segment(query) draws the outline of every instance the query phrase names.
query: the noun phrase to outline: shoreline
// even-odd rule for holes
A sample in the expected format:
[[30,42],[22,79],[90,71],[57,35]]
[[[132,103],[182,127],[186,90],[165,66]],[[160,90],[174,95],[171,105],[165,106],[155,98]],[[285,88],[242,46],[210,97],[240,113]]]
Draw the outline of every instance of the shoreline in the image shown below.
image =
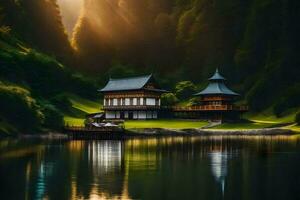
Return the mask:
[[211,136],[209,135],[216,136],[274,136],[279,135],[288,136],[297,135],[298,133],[292,130],[280,128],[275,128],[253,129],[244,129],[238,130],[228,129],[203,129],[199,128],[195,129],[196,128],[190,129],[174,129],[154,128],[149,128],[145,129],[134,129],[126,130],[127,134],[127,136],[146,136],[144,137],[153,136]]
[[[154,137],[162,137],[169,136],[167,137],[188,136],[294,136],[300,133],[289,129],[279,128],[250,129],[235,130],[231,129],[203,129],[199,128],[183,129],[177,129],[155,128],[146,128],[144,129],[138,128],[136,129],[129,129],[125,130],[123,134],[117,135],[119,139],[141,138]],[[51,140],[62,139],[71,139],[67,133],[53,132],[49,132],[44,134],[28,135],[21,135],[14,137],[8,137],[0,138],[0,140],[9,138],[22,139],[47,139]]]

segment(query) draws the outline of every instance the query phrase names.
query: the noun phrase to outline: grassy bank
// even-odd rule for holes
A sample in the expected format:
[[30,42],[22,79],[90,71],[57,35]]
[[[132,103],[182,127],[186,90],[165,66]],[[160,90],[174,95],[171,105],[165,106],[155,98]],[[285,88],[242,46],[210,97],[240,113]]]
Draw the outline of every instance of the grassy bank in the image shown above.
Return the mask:
[[70,112],[64,114],[64,121],[66,125],[73,126],[83,126],[86,114],[97,113],[102,111],[102,107],[100,103],[96,101],[89,100],[84,98],[82,98],[76,95],[69,94],[67,95],[72,105],[71,110]]
[[295,116],[297,112],[297,110],[292,110],[288,112],[286,112],[282,117],[278,117],[274,116],[270,110],[266,110],[266,111],[259,113],[249,113],[243,117],[248,120],[250,120],[248,122],[236,123],[225,123],[220,125],[216,127],[214,127],[214,129],[235,130],[239,129],[243,130],[256,129],[270,128],[277,127],[287,128],[291,126],[286,124],[289,124],[294,123]]
[[236,130],[240,129],[241,130],[258,129],[268,128],[272,127],[272,124],[266,123],[250,122],[248,123],[225,123],[218,126],[211,128],[213,129],[217,129],[232,130]]
[[295,117],[299,109],[291,109],[282,114],[282,116],[280,117],[275,116],[272,111],[271,109],[268,109],[264,111],[259,113],[248,113],[244,116],[245,118],[254,122],[261,123],[278,124],[289,123],[293,123],[295,119]]
[[175,119],[171,119],[169,120],[142,120],[136,121],[132,120],[130,121],[126,121],[125,124],[126,129],[139,128],[161,128],[180,129],[199,128],[203,127],[209,123],[201,121],[193,120],[185,120]]

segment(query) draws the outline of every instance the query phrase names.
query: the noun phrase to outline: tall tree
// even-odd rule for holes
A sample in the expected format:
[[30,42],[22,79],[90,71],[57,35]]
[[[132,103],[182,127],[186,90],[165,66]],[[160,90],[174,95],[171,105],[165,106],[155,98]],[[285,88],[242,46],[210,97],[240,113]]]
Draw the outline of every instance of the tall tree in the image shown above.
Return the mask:
[[72,55],[72,49],[63,25],[59,9],[56,0],[21,0],[17,1],[11,0],[0,1],[0,6],[2,7],[4,12],[6,16],[4,21],[7,25],[12,27],[16,34],[18,35],[28,43],[37,48],[56,57],[61,61],[66,62],[69,60]]

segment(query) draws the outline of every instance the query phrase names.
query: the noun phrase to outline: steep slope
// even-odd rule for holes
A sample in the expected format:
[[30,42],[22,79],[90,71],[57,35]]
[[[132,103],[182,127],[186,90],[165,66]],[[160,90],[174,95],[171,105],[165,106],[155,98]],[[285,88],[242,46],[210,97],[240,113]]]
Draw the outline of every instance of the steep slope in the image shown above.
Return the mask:
[[64,95],[66,92],[79,95],[84,98],[94,99],[96,96],[96,87],[93,82],[82,78],[79,74],[75,74],[55,59],[32,48],[25,43],[15,37],[7,27],[2,27],[0,30],[0,102],[1,106],[0,117],[0,133],[10,134],[17,133],[34,133],[39,132],[45,129],[60,130],[63,125],[63,114],[71,109],[71,103],[68,97]]
[[27,43],[38,50],[48,54],[56,57],[60,61],[67,64],[71,63],[73,51],[64,28],[62,22],[60,11],[56,0],[17,0],[19,1],[11,0],[0,1],[0,7],[2,11],[3,15],[3,23],[7,26],[11,27],[18,36],[20,38]]

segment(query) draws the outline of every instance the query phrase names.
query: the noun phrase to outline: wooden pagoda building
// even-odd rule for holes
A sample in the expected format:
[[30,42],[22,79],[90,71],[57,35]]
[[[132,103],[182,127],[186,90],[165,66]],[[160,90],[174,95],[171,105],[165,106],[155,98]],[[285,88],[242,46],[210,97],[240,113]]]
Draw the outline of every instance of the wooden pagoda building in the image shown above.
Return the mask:
[[154,78],[152,74],[145,76],[135,77],[119,79],[110,79],[105,87],[99,91],[104,94],[104,99],[103,106],[105,114],[105,119],[156,119],[159,117],[159,113],[161,106],[161,95],[167,91],[160,88]]
[[242,113],[248,111],[248,106],[239,106],[235,105],[235,101],[240,95],[228,88],[225,84],[226,79],[221,75],[217,69],[215,73],[209,80],[209,84],[204,90],[194,95],[200,98],[199,101],[199,105],[187,107],[181,107],[174,108],[174,112],[180,113],[180,115],[183,113],[190,118],[198,118],[206,120],[219,121],[230,121],[237,120],[241,118]]

